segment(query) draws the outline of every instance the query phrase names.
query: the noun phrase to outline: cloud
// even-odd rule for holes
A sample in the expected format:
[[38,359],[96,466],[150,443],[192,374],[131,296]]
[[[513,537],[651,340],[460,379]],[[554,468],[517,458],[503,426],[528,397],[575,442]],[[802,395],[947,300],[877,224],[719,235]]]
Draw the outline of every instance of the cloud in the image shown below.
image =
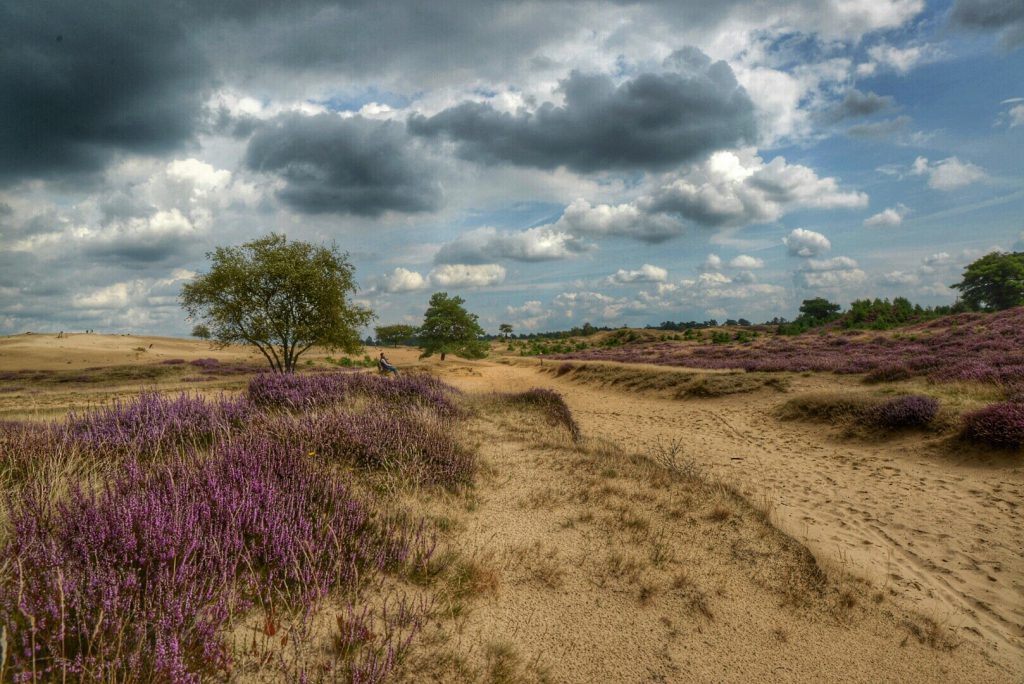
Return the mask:
[[940,51],[932,46],[925,45],[921,46],[896,47],[891,45],[883,44],[868,48],[868,54],[876,63],[892,69],[901,74],[905,74],[911,70],[917,65],[937,60],[942,56]]
[[824,260],[814,259],[808,259],[800,269],[794,272],[794,282],[798,288],[810,290],[842,290],[846,288],[863,284],[867,279],[867,275],[863,270],[859,269],[856,261],[848,257],[842,256]]
[[506,307],[506,316],[509,317],[517,328],[523,328],[529,330],[535,330],[544,324],[553,316],[554,312],[543,305],[541,301],[537,300],[528,300],[520,307],[510,306]]
[[932,164],[924,157],[916,157],[911,173],[915,175],[928,175],[928,187],[938,190],[945,191],[957,189],[986,179],[987,175],[983,169],[969,162],[962,162],[956,157],[951,157]]
[[865,123],[852,126],[847,130],[847,134],[853,137],[864,138],[884,138],[904,130],[908,127],[912,120],[909,116],[901,115],[901,116],[870,123]]
[[392,293],[401,293],[415,291],[427,288],[428,280],[418,272],[408,270],[397,266],[383,281],[381,287],[385,292]]
[[713,62],[697,48],[685,48],[671,57],[671,71],[663,73],[642,73],[618,85],[607,75],[573,72],[558,85],[565,104],[544,103],[532,111],[524,109],[511,113],[498,111],[489,103],[465,102],[428,117],[417,115],[408,120],[410,131],[416,135],[452,140],[460,157],[485,164],[503,163],[547,169],[563,166],[583,173],[615,169],[661,169],[689,161],[717,148],[726,147],[754,139],[753,104],[725,61]]
[[609,284],[655,283],[665,282],[668,277],[668,273],[666,269],[648,264],[643,264],[640,269],[634,270],[628,270],[620,269],[614,274],[608,277],[605,281]]
[[617,205],[602,204],[592,205],[584,199],[577,199],[568,205],[560,218],[552,226],[557,230],[564,230],[575,235],[598,237],[603,236],[622,236],[653,244],[662,242],[682,234],[686,227],[673,217],[647,211],[635,203],[629,203]]
[[100,171],[120,153],[159,154],[178,149],[193,138],[202,118],[203,93],[210,83],[210,67],[193,45],[190,34],[174,14],[170,4],[145,5],[125,0],[115,0],[99,5],[41,0],[2,13],[0,24],[0,94],[0,186],[31,178],[57,178]]
[[481,264],[477,265],[455,264],[446,264],[437,267],[431,271],[429,278],[432,285],[439,287],[483,287],[502,283],[506,276],[506,270],[503,266],[496,264]]
[[893,96],[882,96],[870,91],[863,92],[855,88],[851,88],[846,91],[843,101],[828,111],[828,116],[834,123],[845,119],[865,117],[891,109],[896,105]]
[[1024,125],[1024,103],[1018,103],[1020,104],[1015,104],[1008,110],[1007,114],[1009,121],[1009,127],[1012,128]]
[[868,196],[860,192],[848,192],[840,190],[836,179],[831,177],[821,178],[810,168],[799,164],[788,164],[784,157],[777,157],[767,164],[759,157],[748,152],[719,151],[711,155],[708,160],[660,187],[647,202],[649,210],[676,214],[706,226],[738,226],[776,221],[789,211],[801,208],[829,209],[834,208],[855,208],[867,205]]
[[492,227],[484,227],[467,232],[442,247],[435,257],[436,263],[490,263],[505,259],[528,262],[555,260],[569,258],[593,249],[579,237],[549,225],[516,232],[500,232]]
[[716,254],[712,253],[706,257],[701,267],[701,270],[706,271],[716,271],[722,269],[723,263],[721,257]]
[[814,257],[831,249],[831,244],[827,237],[820,233],[802,228],[795,228],[782,240],[791,255],[803,257]]
[[258,128],[247,146],[244,163],[251,170],[276,175],[283,183],[277,194],[287,205],[300,212],[310,214],[330,213],[378,216],[387,211],[410,213],[436,210],[441,206],[442,195],[436,167],[406,134],[404,126],[396,122],[371,120],[360,117],[343,118],[329,113],[311,116],[286,114]]
[[956,0],[951,15],[951,20],[954,24],[967,29],[998,32],[1003,46],[1012,50],[1024,45],[1024,6],[1017,0]]
[[755,269],[762,268],[764,264],[763,260],[759,258],[746,255],[739,255],[730,260],[729,265],[734,268],[745,269]]
[[899,204],[895,207],[887,208],[880,212],[871,216],[863,221],[864,228],[890,228],[900,226],[903,219],[909,210],[904,204]]
[[893,271],[882,275],[879,279],[879,283],[883,285],[892,286],[909,286],[916,285],[919,281],[919,277],[912,273],[908,273],[900,271]]

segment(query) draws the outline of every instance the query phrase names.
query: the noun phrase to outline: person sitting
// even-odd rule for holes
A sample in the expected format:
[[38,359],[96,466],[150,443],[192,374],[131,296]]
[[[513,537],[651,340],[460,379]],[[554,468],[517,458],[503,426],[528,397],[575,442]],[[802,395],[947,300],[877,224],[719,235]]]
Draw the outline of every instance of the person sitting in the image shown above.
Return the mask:
[[385,356],[384,352],[380,352],[380,357],[378,361],[378,367],[380,372],[384,374],[388,373],[392,373],[397,374],[399,370],[389,362]]

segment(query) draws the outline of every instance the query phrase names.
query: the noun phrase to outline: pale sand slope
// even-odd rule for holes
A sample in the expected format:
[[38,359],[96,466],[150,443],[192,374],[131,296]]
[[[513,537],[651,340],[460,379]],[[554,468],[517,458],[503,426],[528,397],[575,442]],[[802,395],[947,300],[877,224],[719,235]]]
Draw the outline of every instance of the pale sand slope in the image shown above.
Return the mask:
[[[578,384],[537,372],[535,368],[450,359],[443,363],[431,360],[430,365],[455,384],[469,390],[515,391],[537,386],[553,388],[563,394],[586,435],[608,438],[626,449],[648,451],[680,438],[688,455],[706,464],[715,475],[734,485],[755,502],[767,497],[775,523],[807,546],[825,566],[869,579],[878,587],[893,588],[904,604],[952,628],[962,637],[980,644],[998,661],[1024,674],[1024,528],[1019,509],[1024,500],[1024,473],[1020,466],[977,467],[921,452],[919,441],[909,440],[872,444],[830,441],[819,426],[778,421],[771,411],[786,396],[767,393],[709,400],[675,401]],[[413,362],[409,354],[395,354],[399,362]]]
[[35,370],[76,370],[90,367],[152,363],[179,358],[187,361],[205,357],[214,357],[222,361],[266,363],[258,351],[250,347],[232,347],[214,350],[205,342],[174,338],[149,336],[66,333],[59,339],[56,333],[33,334],[0,337],[0,371]]

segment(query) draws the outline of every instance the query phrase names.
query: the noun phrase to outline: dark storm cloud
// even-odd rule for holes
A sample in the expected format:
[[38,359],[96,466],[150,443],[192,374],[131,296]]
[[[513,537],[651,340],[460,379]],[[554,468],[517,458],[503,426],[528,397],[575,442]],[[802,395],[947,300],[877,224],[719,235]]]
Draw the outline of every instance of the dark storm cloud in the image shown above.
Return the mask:
[[250,140],[244,162],[252,170],[276,175],[286,182],[278,194],[280,199],[296,210],[306,213],[335,213],[377,216],[388,210],[408,213],[434,210],[441,205],[441,192],[435,167],[409,138],[403,124],[389,121],[377,121],[356,117],[345,119],[327,113],[309,117],[295,114],[282,116],[258,130]]
[[855,88],[849,88],[842,102],[831,108],[828,112],[828,117],[831,121],[836,122],[851,118],[865,117],[883,111],[891,109],[896,104],[892,96],[882,96],[870,91],[865,93]]
[[197,55],[181,22],[161,11],[159,5],[124,2],[93,3],[45,1],[1,4],[0,12],[0,184],[9,184],[23,178],[44,178],[99,170],[119,151],[155,153],[172,149],[190,138],[199,119],[208,66]]
[[670,63],[680,71],[642,74],[617,86],[609,76],[573,73],[559,85],[566,101],[562,107],[546,102],[534,112],[503,113],[484,103],[466,102],[429,117],[415,116],[409,121],[410,132],[420,136],[452,139],[461,157],[486,164],[504,163],[548,169],[563,166],[585,172],[613,169],[660,169],[690,160],[707,152],[754,139],[753,105],[745,90],[737,84],[733,72],[725,62],[713,62],[697,50],[691,49],[677,54]]
[[951,16],[952,21],[959,26],[970,29],[1000,32],[1003,45],[1012,50],[1024,45],[1024,3],[1020,0],[956,0]]

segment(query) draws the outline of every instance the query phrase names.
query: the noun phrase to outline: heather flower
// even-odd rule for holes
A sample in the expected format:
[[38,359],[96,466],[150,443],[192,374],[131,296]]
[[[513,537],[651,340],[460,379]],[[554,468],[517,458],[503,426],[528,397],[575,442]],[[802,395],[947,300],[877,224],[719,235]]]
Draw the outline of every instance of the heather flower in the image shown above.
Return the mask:
[[1015,400],[990,405],[982,409],[966,415],[963,419],[962,437],[967,440],[1001,448],[1017,449],[1024,446],[1024,403]]

